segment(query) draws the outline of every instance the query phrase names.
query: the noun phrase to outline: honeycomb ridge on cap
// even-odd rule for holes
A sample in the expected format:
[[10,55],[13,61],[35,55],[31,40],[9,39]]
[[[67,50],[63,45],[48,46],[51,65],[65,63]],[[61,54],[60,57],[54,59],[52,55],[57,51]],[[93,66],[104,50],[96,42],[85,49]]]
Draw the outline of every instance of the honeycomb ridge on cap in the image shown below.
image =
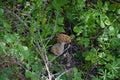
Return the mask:
[[65,34],[58,34],[56,35],[57,43],[63,43],[61,42],[70,43],[71,41],[71,40],[70,36],[69,36]]

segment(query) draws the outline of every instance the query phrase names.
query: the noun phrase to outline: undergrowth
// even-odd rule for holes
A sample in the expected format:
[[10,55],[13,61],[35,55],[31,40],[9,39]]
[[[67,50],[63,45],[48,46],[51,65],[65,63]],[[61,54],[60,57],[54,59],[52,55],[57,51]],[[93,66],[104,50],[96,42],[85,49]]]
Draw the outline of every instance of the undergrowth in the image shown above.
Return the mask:
[[[80,0],[6,0],[8,1],[1,0],[0,5],[0,80],[119,80],[120,78],[120,4],[119,0]],[[57,41],[54,36],[59,33],[67,34],[71,37],[72,41],[71,43],[73,59],[75,64],[70,68],[64,68],[64,64],[62,64],[62,59],[58,57],[51,53],[50,49],[52,45]]]

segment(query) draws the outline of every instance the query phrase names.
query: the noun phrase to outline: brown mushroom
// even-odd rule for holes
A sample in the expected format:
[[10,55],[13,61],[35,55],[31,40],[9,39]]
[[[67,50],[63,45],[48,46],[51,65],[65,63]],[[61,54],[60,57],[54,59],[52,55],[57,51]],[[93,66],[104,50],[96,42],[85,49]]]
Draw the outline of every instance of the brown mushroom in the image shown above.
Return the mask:
[[52,46],[51,51],[53,53],[56,55],[59,55],[63,53],[64,51],[64,46],[65,44],[69,44],[71,41],[70,36],[69,36],[65,34],[58,34],[56,35],[57,41],[57,43]]

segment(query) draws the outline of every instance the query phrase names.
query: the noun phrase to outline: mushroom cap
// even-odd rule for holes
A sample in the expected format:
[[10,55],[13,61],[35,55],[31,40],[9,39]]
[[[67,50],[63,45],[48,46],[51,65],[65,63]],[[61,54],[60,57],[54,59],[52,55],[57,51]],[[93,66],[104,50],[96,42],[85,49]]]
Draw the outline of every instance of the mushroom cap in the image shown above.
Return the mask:
[[70,36],[69,36],[65,34],[58,34],[56,35],[57,43],[64,43],[62,42],[66,43],[70,43],[71,41],[71,40]]

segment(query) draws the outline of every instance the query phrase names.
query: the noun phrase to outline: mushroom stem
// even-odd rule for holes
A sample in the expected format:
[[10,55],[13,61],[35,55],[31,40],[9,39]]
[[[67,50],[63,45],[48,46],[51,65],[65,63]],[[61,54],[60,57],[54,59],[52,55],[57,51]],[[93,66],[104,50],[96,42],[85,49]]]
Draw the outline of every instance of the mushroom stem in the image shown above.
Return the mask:
[[61,45],[63,48],[66,43],[64,42],[63,42],[62,41]]
[[64,42],[63,44],[61,43],[57,43],[53,45],[51,49],[51,53],[52,51],[55,55],[59,55],[63,53],[64,51]]
[[62,42],[60,46],[60,47],[62,50],[59,55],[63,53],[64,51],[64,45],[67,43],[63,42]]

